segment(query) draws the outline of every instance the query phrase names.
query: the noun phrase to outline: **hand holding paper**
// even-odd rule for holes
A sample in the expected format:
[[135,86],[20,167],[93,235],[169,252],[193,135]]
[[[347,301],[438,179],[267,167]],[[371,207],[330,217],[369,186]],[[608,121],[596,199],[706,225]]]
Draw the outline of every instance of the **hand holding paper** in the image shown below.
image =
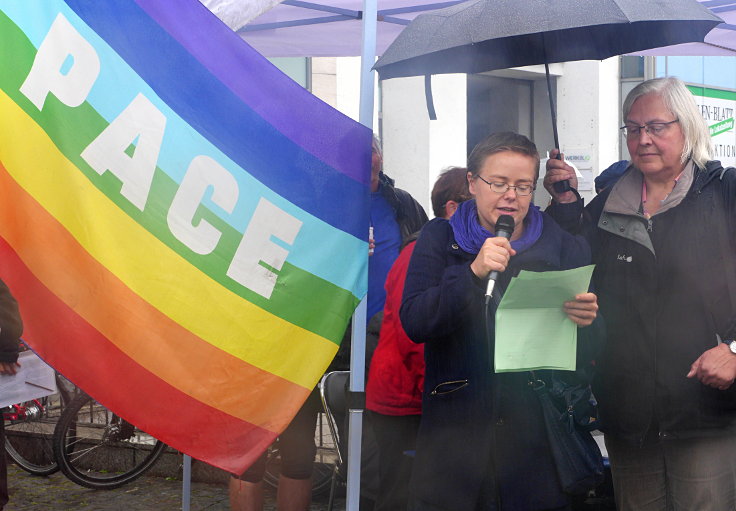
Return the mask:
[[15,374],[0,375],[0,407],[42,397],[56,392],[56,383],[54,370],[44,362],[34,353],[30,351],[20,352],[19,365]]
[[[547,369],[576,370],[577,323],[583,325],[590,324],[594,318],[597,307],[594,296],[587,291],[594,266],[590,265],[572,270],[539,273],[524,271],[511,281],[496,312],[495,339],[495,372],[508,372]],[[576,319],[569,318],[568,313]]]
[[597,296],[593,293],[584,293],[576,295],[575,299],[564,303],[563,308],[569,319],[570,319],[579,326],[589,326],[596,318],[598,309],[597,300]]
[[21,365],[17,362],[0,362],[0,374],[11,375],[16,374]]

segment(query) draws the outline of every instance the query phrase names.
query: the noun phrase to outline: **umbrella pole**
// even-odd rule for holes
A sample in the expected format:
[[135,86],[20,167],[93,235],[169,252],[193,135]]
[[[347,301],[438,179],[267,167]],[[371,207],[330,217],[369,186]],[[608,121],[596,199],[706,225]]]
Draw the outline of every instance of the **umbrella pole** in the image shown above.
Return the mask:
[[556,110],[553,97],[552,91],[550,74],[549,70],[549,66],[547,62],[545,62],[545,68],[546,80],[548,92],[548,96],[550,105],[555,148],[559,150],[560,148],[557,127]]
[[[561,150],[558,137],[556,110],[552,92],[550,73],[545,50],[545,70],[549,101],[550,105],[553,131],[554,143],[555,147],[558,151],[556,158],[561,160]],[[553,184],[555,191],[559,193],[563,193],[571,190],[571,188],[568,180],[560,181]]]

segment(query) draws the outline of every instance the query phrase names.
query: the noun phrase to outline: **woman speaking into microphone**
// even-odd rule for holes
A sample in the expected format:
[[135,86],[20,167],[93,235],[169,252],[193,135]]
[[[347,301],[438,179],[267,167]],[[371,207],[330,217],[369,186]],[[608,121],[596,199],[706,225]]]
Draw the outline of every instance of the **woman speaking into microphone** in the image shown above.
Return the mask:
[[[468,184],[474,200],[463,202],[450,220],[435,219],[425,225],[417,242],[407,274],[400,314],[404,330],[413,341],[425,343],[426,370],[421,420],[410,488],[410,510],[446,510],[450,511],[507,510],[521,511],[566,509],[570,502],[558,483],[537,398],[528,384],[528,373],[493,373],[493,323],[498,300],[495,296],[486,311],[485,298],[489,273],[497,271],[494,295],[501,296],[512,278],[521,270],[542,271],[573,269],[590,263],[590,250],[584,239],[567,233],[531,203],[539,169],[539,154],[534,144],[525,136],[507,132],[490,135],[473,149],[468,160]],[[596,317],[597,303],[595,294],[583,293],[563,305],[566,315],[581,328],[590,325]],[[506,215],[514,219],[510,237],[495,235],[498,218]],[[579,337],[581,347],[585,342],[584,329]]]

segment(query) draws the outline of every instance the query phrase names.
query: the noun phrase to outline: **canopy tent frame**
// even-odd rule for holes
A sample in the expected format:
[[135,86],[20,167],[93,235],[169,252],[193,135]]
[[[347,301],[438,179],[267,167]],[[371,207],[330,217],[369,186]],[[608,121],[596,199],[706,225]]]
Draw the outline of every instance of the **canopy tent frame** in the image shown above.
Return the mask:
[[[346,9],[332,6],[299,0],[285,0],[280,4],[331,13],[335,15],[315,18],[309,18],[280,22],[248,24],[236,31],[239,35],[251,32],[317,24],[352,20],[375,19],[382,22],[406,26],[411,22],[409,20],[393,16],[397,14],[417,13],[449,6],[462,2],[464,0],[454,0],[436,4],[424,4],[406,7],[379,10],[370,9],[364,5],[363,10]],[[368,14],[364,19],[364,13]]]

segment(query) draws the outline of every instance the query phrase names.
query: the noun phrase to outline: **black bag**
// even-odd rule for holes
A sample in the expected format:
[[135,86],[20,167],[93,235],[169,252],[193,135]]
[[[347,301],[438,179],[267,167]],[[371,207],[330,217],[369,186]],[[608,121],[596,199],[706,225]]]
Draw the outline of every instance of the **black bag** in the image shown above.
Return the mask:
[[550,381],[551,385],[538,378],[532,373],[533,378],[530,382],[540,402],[552,455],[563,491],[571,495],[582,495],[600,485],[604,479],[604,468],[601,452],[590,431],[596,428],[594,411],[595,407],[589,385],[571,385],[553,377]]

